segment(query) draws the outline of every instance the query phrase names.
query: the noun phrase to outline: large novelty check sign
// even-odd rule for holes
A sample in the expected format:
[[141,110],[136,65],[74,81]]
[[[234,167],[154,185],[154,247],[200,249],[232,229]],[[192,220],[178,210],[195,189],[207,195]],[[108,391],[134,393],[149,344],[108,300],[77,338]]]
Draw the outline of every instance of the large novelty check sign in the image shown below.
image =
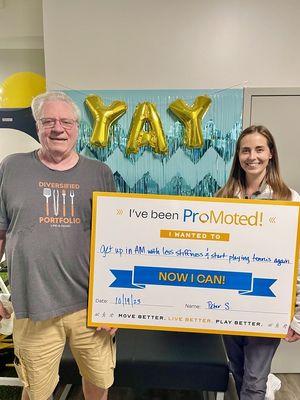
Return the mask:
[[93,221],[88,323],[91,327],[105,324],[116,327],[256,335],[260,336],[285,337],[293,312],[299,243],[299,203],[259,200],[216,199],[150,195],[103,193],[94,193],[93,204]]

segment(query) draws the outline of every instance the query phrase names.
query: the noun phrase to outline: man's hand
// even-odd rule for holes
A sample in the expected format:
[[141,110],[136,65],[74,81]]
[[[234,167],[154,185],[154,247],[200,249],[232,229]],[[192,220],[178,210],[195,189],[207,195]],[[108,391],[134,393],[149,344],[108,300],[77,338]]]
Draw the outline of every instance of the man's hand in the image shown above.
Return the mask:
[[100,326],[102,327],[99,327],[95,330],[99,331],[104,330],[110,334],[111,336],[115,334],[118,328],[114,328],[105,326]]
[[287,335],[284,340],[288,342],[294,342],[299,340],[300,338],[300,334],[299,334],[292,329],[293,328],[289,327]]
[[0,300],[0,322],[3,318],[5,319],[9,319],[11,316],[11,314],[6,308],[5,309],[3,304]]

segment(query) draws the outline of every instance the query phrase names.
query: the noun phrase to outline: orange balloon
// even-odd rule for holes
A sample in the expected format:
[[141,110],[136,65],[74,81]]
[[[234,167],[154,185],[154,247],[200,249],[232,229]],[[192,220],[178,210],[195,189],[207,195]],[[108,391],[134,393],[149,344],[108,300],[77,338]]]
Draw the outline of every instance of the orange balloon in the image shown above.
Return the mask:
[[[126,154],[134,153],[138,153],[140,147],[149,145],[154,151],[154,152],[163,154],[167,153],[168,149],[167,143],[161,122],[159,115],[154,104],[149,102],[145,102],[137,105],[132,119],[128,138],[126,148]],[[145,124],[146,122],[149,129],[148,132],[144,130]]]
[[33,98],[38,95],[46,91],[46,81],[44,77],[38,74],[31,72],[19,72],[7,77],[1,85],[0,83],[0,108],[25,108],[30,106]]
[[208,96],[198,96],[195,100],[192,106],[187,105],[182,99],[178,99],[173,102],[169,105],[169,109],[175,114],[184,125],[185,130],[184,139],[184,144],[189,148],[198,148],[202,147],[204,143],[202,131],[202,122],[203,118],[209,107],[212,101]]
[[109,135],[109,130],[112,124],[126,112],[127,106],[125,102],[117,100],[113,102],[108,106],[106,106],[100,97],[96,95],[90,95],[85,98],[85,103],[91,114],[93,118],[94,123],[92,135],[90,141],[90,143],[96,146],[101,147],[105,147],[108,145]]

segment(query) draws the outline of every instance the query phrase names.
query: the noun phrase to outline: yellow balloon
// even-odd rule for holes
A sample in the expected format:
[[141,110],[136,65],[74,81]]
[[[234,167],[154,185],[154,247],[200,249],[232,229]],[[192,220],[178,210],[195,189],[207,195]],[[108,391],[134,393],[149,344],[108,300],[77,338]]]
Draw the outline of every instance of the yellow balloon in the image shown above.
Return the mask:
[[117,100],[113,102],[108,106],[105,105],[100,97],[96,95],[90,95],[85,98],[85,103],[93,118],[94,123],[92,135],[90,141],[91,144],[100,147],[106,147],[108,143],[109,137],[109,130],[111,125],[126,112],[127,106],[125,102]]
[[183,122],[185,130],[184,139],[184,144],[189,148],[198,148],[202,147],[204,143],[202,131],[202,120],[212,101],[208,96],[198,96],[195,100],[192,106],[187,105],[182,99],[178,99],[173,102],[169,105],[169,109]]
[[39,94],[46,92],[46,82],[44,77],[38,74],[31,72],[19,72],[7,77],[1,85],[0,83],[0,108],[25,108],[30,106],[33,98]]
[[[161,122],[159,115],[154,104],[149,102],[145,102],[137,105],[132,119],[128,138],[126,148],[126,154],[134,153],[138,153],[140,146],[149,146],[157,153],[163,154],[167,153],[168,149],[167,143]],[[149,129],[146,132],[144,129],[146,123]]]

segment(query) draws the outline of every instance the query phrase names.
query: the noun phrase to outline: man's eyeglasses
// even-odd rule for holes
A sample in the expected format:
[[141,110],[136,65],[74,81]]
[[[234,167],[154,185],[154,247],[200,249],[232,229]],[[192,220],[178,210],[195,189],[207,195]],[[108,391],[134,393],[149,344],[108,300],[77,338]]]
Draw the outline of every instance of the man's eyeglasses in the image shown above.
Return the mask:
[[53,118],[40,118],[39,120],[44,128],[53,128],[55,125],[57,120],[60,123],[61,127],[67,130],[72,129],[76,123],[77,125],[78,123],[78,121],[72,119],[64,118],[59,119]]

